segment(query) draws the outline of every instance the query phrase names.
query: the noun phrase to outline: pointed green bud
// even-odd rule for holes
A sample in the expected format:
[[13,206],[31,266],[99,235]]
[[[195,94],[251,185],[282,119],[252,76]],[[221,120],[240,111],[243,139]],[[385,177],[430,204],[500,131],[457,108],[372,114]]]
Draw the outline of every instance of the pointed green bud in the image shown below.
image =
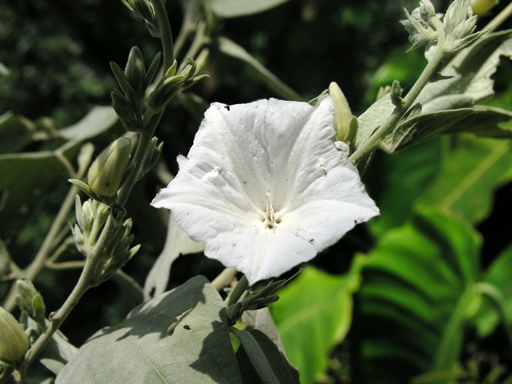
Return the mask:
[[130,51],[125,71],[126,76],[130,84],[133,89],[140,93],[145,90],[146,86],[146,72],[144,60],[141,52],[139,48],[134,45]]
[[92,191],[97,195],[110,197],[116,194],[120,186],[124,172],[129,162],[131,147],[131,140],[125,137],[121,137],[113,142],[104,150],[100,154],[93,163],[89,169],[88,176],[88,184]]
[[177,70],[177,62],[175,59],[171,67],[168,68],[164,75],[165,80],[166,79],[171,77],[175,75]]
[[350,126],[350,122],[352,118],[352,114],[350,108],[346,99],[343,93],[339,87],[335,82],[331,82],[329,86],[329,93],[333,101],[334,105],[334,125],[336,132],[336,138],[340,141],[344,141],[348,134]]
[[28,339],[23,329],[16,319],[8,312],[4,308],[0,307],[0,360],[11,363],[19,363],[23,360],[24,356],[28,349],[29,345]]
[[479,16],[485,14],[491,9],[499,3],[499,0],[471,0],[470,3],[471,8],[472,6],[473,12],[474,14]]
[[25,278],[22,278],[17,281],[16,285],[17,293],[16,302],[21,311],[27,314],[31,318],[35,320],[39,323],[44,324],[45,318],[45,306],[44,301],[40,293],[36,289],[31,281]]

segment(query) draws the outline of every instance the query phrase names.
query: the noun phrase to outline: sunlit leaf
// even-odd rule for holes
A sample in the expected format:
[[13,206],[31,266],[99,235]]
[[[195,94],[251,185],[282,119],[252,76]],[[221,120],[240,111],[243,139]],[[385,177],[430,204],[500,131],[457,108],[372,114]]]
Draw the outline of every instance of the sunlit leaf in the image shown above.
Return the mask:
[[289,0],[203,0],[205,7],[209,8],[217,15],[224,18],[229,18],[250,15],[265,11],[287,2]]
[[479,238],[468,226],[433,211],[424,211],[411,222],[388,232],[381,238],[377,246],[368,256],[368,262],[362,273],[363,282],[358,299],[360,311],[354,321],[357,334],[361,335],[360,345],[355,348],[362,354],[355,359],[354,368],[358,383],[407,383],[413,376],[429,371],[446,371],[454,368],[459,357],[469,307],[474,293],[472,288],[477,277]]
[[367,223],[375,235],[380,235],[389,229],[401,225],[409,215],[414,201],[423,194],[436,175],[442,162],[442,155],[443,145],[447,138],[440,136],[403,151],[393,157],[383,153],[377,153],[375,158],[365,175],[365,183],[369,189],[369,193],[375,200],[381,211],[381,215]]
[[196,276],[181,286],[134,309],[124,322],[116,326],[104,328],[90,338],[57,377],[56,383],[66,384],[103,383],[199,383],[242,383],[230,341],[224,303],[219,294],[203,276]]
[[482,220],[488,215],[492,205],[493,192],[500,186],[512,179],[512,154],[510,142],[505,140],[485,139],[475,139],[467,137],[460,137],[455,149],[446,160],[436,179],[416,204],[434,206],[444,212],[454,214],[471,222],[478,222]]
[[359,271],[363,263],[362,259],[356,258],[351,272],[343,276],[332,276],[313,268],[305,268],[297,278],[279,292],[280,300],[273,304],[272,312],[279,331],[288,357],[292,364],[299,369],[301,382],[305,384],[315,382],[316,376],[324,372],[327,367],[327,359],[334,346],[340,343],[344,338],[350,327],[352,316],[352,295],[359,285]]

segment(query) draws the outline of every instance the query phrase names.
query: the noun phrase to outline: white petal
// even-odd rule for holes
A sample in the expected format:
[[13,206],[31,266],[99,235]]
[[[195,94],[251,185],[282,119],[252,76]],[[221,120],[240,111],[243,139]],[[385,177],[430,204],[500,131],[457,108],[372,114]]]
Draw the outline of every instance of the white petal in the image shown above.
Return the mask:
[[[333,107],[331,97],[324,97],[316,108],[306,103],[281,101],[272,99],[231,106],[215,103],[208,109],[187,158],[179,157],[180,171],[174,180],[154,198],[152,205],[171,209],[177,221],[193,240],[206,242],[205,254],[245,273],[251,284],[259,280],[277,276],[297,265],[314,257],[317,252],[334,243],[356,224],[377,215],[379,210],[365,192],[356,169],[346,157],[346,151],[339,151],[333,144]],[[278,218],[273,229],[267,228],[261,219],[261,213],[268,209]],[[336,143],[343,148],[344,143]]]

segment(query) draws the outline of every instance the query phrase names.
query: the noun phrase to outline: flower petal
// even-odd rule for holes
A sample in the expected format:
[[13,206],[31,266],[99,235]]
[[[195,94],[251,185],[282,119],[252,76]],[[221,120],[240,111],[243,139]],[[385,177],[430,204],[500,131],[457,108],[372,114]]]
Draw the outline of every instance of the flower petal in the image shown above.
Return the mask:
[[[379,210],[365,192],[356,169],[346,157],[346,151],[337,150],[332,141],[334,134],[332,100],[327,95],[314,107],[306,103],[282,101],[273,99],[229,106],[215,103],[208,109],[187,158],[180,156],[178,160],[181,169],[175,179],[155,197],[151,205],[171,209],[177,221],[194,241],[206,241],[205,254],[245,273],[251,284],[259,280],[277,276],[297,265],[314,257],[316,253],[333,244],[355,225],[377,215]],[[344,143],[336,143],[343,149]]]

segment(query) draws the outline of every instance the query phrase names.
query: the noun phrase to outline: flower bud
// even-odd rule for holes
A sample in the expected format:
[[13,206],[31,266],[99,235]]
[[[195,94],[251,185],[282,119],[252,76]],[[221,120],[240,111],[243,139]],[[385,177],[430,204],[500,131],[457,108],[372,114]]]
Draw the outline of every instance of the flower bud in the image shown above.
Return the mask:
[[335,82],[331,82],[329,86],[329,94],[333,100],[334,106],[334,125],[336,132],[336,136],[339,141],[343,141],[347,137],[349,130],[350,126],[350,122],[352,118],[352,114],[350,108],[346,99],[343,93],[339,87]]
[[36,289],[30,280],[22,278],[17,281],[16,285],[17,291],[17,295],[16,302],[21,311],[27,314],[31,318],[39,322],[44,323],[45,317],[45,305],[43,299],[41,295]]
[[6,362],[15,363],[21,362],[28,349],[29,345],[28,339],[19,323],[11,314],[1,307],[0,308],[0,359]]
[[109,145],[96,159],[91,166],[88,173],[88,183],[91,190],[99,196],[111,197],[115,195],[119,188],[122,180],[124,172],[128,164],[130,155],[131,145],[131,141],[129,138],[121,137]]
[[499,0],[470,0],[470,6],[472,7],[474,15],[483,15],[485,14],[496,5],[499,3]]

